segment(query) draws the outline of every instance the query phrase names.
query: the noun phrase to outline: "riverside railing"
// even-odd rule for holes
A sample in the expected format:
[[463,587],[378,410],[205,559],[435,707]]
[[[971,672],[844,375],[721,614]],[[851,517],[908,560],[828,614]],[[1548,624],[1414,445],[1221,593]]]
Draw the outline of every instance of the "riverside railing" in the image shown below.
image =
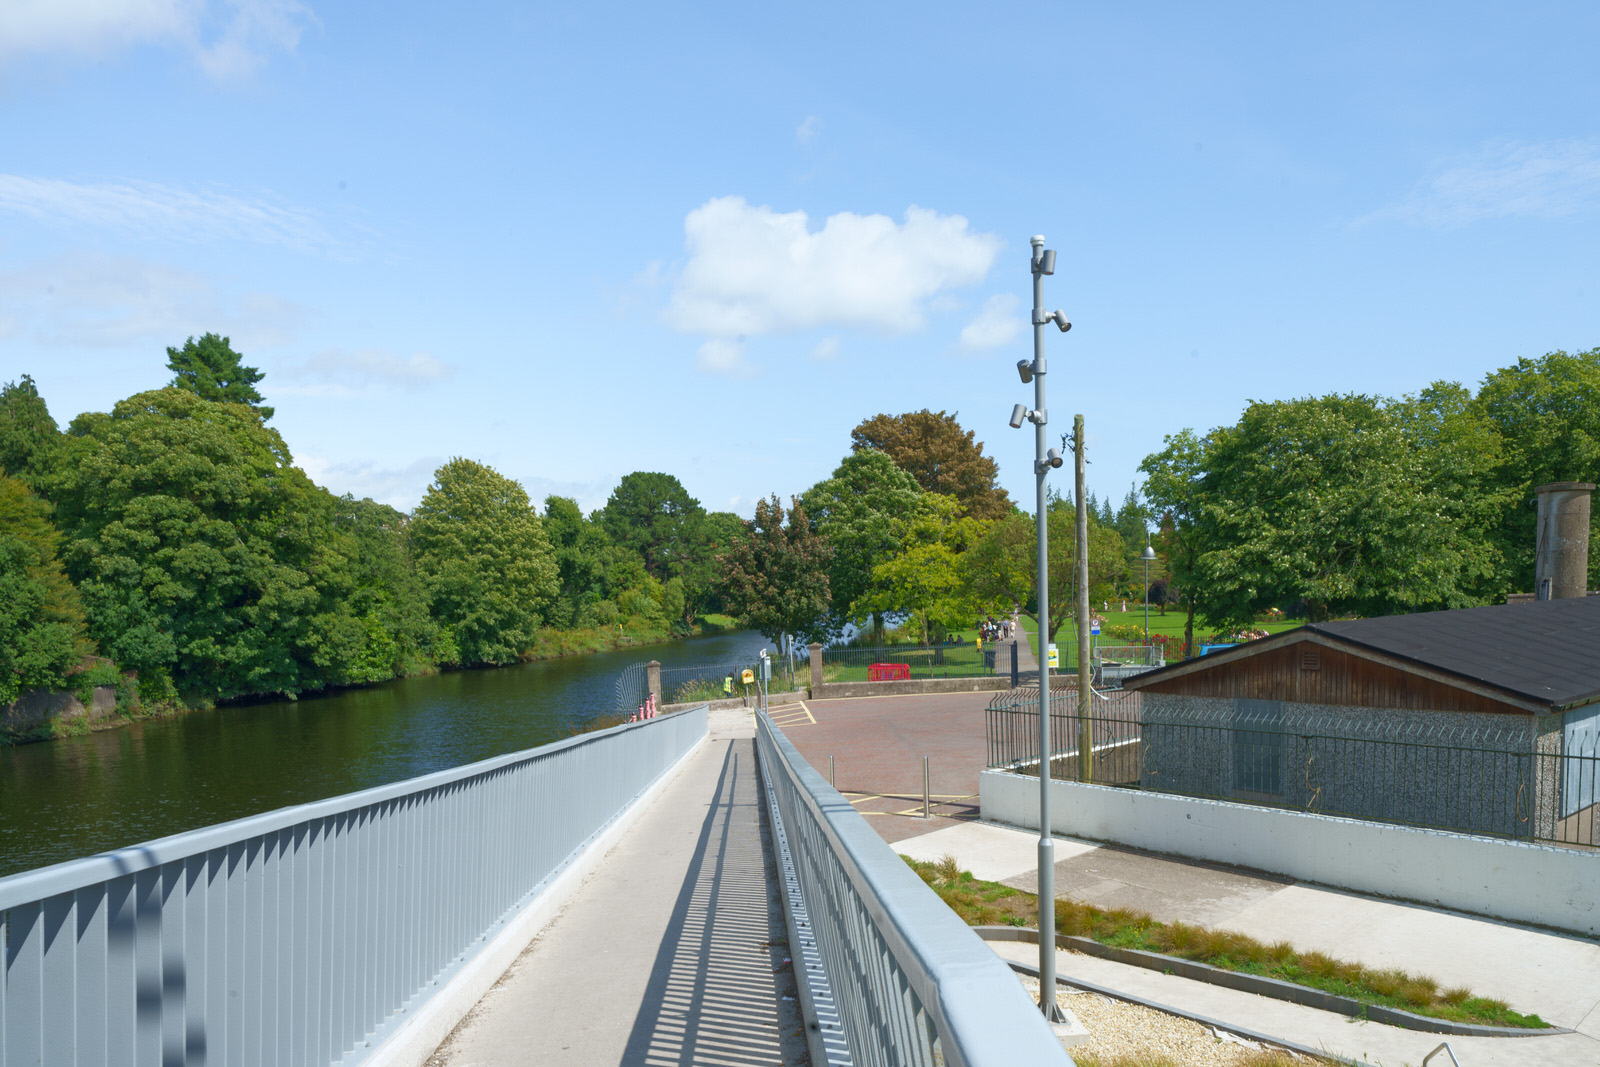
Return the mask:
[[[1279,702],[1253,701],[1226,720],[1150,718],[1097,701],[1089,723],[1094,740],[1093,783],[1299,810],[1320,814],[1565,845],[1600,847],[1600,742],[1588,728],[1545,729],[1462,728],[1416,720],[1358,724],[1347,717],[1287,715]],[[987,727],[990,767],[1037,774],[1037,693],[1030,704],[1007,694],[990,704]],[[1058,693],[1052,690],[1052,777],[1070,781],[1083,780],[1076,742],[1080,723],[1069,706],[1057,712]]]
[[827,1063],[969,1067],[1015,1067],[1019,1064],[1073,1064],[1012,971],[949,909],[867,824],[862,816],[812,768],[764,714],[758,717],[757,737],[787,896],[792,954],[804,997],[820,1021]]
[[702,707],[315,803],[304,804],[0,879],[0,1067],[43,1064],[327,1065],[359,1063],[448,981],[638,795],[707,735],[707,710]]

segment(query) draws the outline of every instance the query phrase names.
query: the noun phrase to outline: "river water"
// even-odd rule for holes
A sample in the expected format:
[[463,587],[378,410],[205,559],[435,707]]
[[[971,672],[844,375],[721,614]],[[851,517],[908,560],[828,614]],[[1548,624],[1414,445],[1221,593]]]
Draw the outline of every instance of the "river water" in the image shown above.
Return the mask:
[[352,792],[559,740],[616,708],[617,675],[628,665],[656,658],[665,668],[752,660],[767,642],[758,633],[738,633],[493,669],[445,673],[305,698],[227,707],[49,742],[0,749],[0,876],[23,871],[277,808]]

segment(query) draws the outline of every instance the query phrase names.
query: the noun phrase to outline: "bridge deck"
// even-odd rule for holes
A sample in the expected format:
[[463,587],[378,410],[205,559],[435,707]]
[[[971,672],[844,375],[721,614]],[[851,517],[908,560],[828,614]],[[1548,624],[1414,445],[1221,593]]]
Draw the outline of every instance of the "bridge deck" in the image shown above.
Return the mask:
[[429,1067],[483,1067],[530,1063],[600,1067],[611,1065],[777,1065],[807,1063],[769,833],[760,797],[750,716],[736,711],[712,714],[711,736],[644,812],[556,918],[433,1056]]

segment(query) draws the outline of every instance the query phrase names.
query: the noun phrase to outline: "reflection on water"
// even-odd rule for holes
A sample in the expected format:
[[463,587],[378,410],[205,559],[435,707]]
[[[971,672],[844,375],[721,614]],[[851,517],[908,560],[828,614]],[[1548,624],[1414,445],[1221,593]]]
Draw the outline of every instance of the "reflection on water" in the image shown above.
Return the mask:
[[0,749],[0,876],[289,805],[364,789],[558,740],[615,708],[615,681],[625,665],[654,658],[671,667],[753,658],[766,641],[757,634],[743,632],[695,640],[489,670],[447,673],[325,695],[218,709],[59,741]]

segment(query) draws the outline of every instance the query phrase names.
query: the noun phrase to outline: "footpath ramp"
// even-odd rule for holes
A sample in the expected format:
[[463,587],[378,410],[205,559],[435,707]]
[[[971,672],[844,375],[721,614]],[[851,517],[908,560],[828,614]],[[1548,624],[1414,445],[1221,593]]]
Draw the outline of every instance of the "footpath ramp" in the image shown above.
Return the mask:
[[710,738],[600,864],[553,923],[536,939],[430,1060],[430,1067],[491,1067],[534,1063],[578,1067],[621,1065],[733,1065],[751,1067],[808,1062],[768,828],[762,819],[752,716],[747,711],[713,712]]

